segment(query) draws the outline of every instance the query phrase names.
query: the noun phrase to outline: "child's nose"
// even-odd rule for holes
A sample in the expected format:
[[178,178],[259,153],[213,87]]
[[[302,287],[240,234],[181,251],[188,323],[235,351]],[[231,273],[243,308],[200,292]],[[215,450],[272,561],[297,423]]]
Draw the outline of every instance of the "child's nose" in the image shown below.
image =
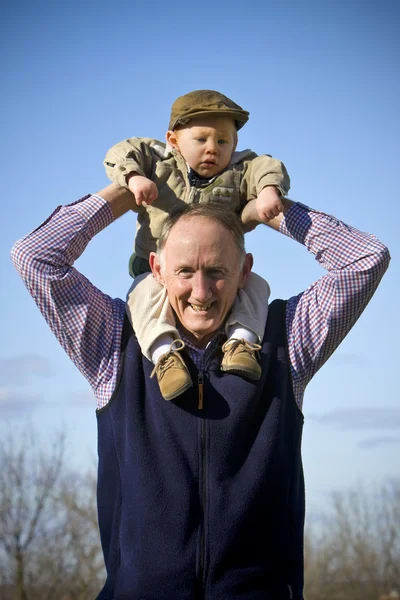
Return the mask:
[[218,147],[217,143],[213,140],[208,140],[207,149],[208,152],[215,154],[217,151]]

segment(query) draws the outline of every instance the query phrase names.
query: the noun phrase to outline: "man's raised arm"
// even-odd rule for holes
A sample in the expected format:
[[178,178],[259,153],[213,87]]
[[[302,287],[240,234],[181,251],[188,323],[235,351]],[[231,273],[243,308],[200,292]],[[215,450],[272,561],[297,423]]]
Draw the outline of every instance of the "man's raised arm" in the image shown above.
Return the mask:
[[130,210],[137,212],[139,208],[131,191],[122,187],[115,183],[112,183],[95,194],[101,197],[108,202],[111,208],[114,219],[118,218]]
[[131,191],[112,183],[95,195],[87,196],[75,203],[65,206],[59,206],[43,224],[20,240],[16,242],[11,251],[11,256],[15,267],[54,334],[68,355],[94,389],[100,407],[109,397],[109,392],[113,388],[118,367],[119,347],[126,302],[119,299],[113,299],[99,290],[83,275],[72,266],[94,236],[120,216],[136,207]]
[[[294,392],[299,406],[301,406],[304,389],[313,376],[335,350],[356,322],[372,297],[389,264],[390,256],[388,249],[372,234],[362,232],[345,224],[336,218],[283,198],[284,212],[266,224],[306,246],[308,250],[328,273],[308,287],[305,291],[289,299],[287,304],[286,321],[289,354]],[[242,213],[242,220],[246,229],[251,230],[260,223],[253,200],[246,205]]]

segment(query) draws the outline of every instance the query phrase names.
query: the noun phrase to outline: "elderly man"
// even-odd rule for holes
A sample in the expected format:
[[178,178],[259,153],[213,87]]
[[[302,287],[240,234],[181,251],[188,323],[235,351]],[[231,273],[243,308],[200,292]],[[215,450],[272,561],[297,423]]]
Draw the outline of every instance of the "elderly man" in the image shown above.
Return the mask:
[[[234,216],[212,207],[189,206],[167,220],[157,253],[150,256],[153,275],[165,286],[185,345],[185,360],[195,384],[174,402],[163,402],[156,380],[150,378],[153,366],[142,354],[125,314],[125,303],[102,293],[72,266],[93,236],[129,209],[135,209],[133,195],[113,184],[99,193],[58,210],[41,226],[13,247],[13,261],[57,338],[93,388],[98,402],[99,469],[98,478],[98,515],[108,579],[98,599],[222,600],[303,599],[303,562],[304,489],[301,458],[302,402],[305,386],[346,335],[371,298],[389,262],[388,250],[374,237],[347,226],[332,217],[284,199],[284,213],[269,224],[304,244],[329,272],[300,295],[271,303],[260,355],[263,376],[257,382],[220,371],[223,325],[240,287],[245,283],[252,266],[252,256],[245,253],[240,221]],[[252,201],[241,214],[245,229],[256,225]]]

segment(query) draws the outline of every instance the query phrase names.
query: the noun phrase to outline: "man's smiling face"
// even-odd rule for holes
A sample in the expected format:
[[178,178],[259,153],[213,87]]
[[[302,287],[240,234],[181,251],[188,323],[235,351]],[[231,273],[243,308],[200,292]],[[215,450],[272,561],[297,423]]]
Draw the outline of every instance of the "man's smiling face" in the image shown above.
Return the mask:
[[245,255],[244,263],[230,231],[220,223],[209,218],[200,216],[193,217],[187,216],[180,219],[172,228],[160,257],[154,254],[149,258],[155,278],[167,289],[169,301],[188,337],[199,347],[204,348],[224,322],[235,300],[238,289],[246,282],[252,266],[252,255]]

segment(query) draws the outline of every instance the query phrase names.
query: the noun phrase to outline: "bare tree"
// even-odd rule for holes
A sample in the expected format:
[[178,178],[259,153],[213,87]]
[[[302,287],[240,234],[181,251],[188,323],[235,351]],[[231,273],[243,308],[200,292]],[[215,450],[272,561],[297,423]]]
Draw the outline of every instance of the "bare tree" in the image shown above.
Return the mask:
[[46,448],[32,430],[19,437],[8,437],[0,446],[0,597],[4,600],[91,600],[97,595],[105,576],[97,524],[95,473],[79,474],[68,471],[64,465],[65,434],[57,435]]
[[400,595],[396,590],[392,590],[389,594],[385,594],[381,596],[380,596],[379,600],[398,600],[400,599]]
[[377,600],[384,594],[397,589],[400,579],[400,481],[392,481],[374,492],[368,492],[362,486],[343,494],[332,494],[332,512],[323,525],[320,534],[307,540],[306,551],[306,563],[307,597],[311,600]]
[[8,568],[7,575],[3,574],[3,580],[6,576],[6,583],[14,583],[17,600],[28,600],[28,581],[36,576],[32,571],[33,557],[38,545],[44,542],[44,538],[51,536],[57,527],[54,509],[54,495],[62,467],[65,440],[63,434],[54,440],[49,452],[41,450],[32,431],[24,431],[22,443],[18,443],[17,439],[9,436],[0,445],[0,544],[2,564],[6,563]]
[[96,489],[96,472],[93,470],[79,476],[75,475],[64,480],[60,495],[60,500],[66,516],[64,542],[67,546],[70,559],[69,571],[74,575],[70,582],[70,590],[71,598],[81,600],[94,597],[99,590],[105,577],[105,571],[103,557],[100,545],[97,516]]

